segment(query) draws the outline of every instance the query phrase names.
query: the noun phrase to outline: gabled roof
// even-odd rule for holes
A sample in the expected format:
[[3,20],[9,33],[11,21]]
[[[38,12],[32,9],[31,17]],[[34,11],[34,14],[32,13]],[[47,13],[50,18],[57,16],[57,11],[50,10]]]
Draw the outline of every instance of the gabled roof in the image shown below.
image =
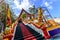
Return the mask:
[[22,8],[20,15],[18,17],[19,19],[23,12],[24,12],[29,15],[32,15],[30,14],[26,11],[23,9]]

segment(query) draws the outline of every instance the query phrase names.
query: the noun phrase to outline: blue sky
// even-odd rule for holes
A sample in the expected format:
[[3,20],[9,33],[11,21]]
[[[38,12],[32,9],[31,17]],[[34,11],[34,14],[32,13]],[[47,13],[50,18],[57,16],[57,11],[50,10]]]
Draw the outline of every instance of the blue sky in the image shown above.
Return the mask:
[[18,16],[22,8],[24,8],[27,12],[30,6],[31,8],[33,4],[34,6],[35,4],[36,9],[37,8],[41,6],[43,7],[47,7],[47,8],[53,17],[60,17],[60,0],[5,0],[6,3],[9,4],[10,7],[17,16]]

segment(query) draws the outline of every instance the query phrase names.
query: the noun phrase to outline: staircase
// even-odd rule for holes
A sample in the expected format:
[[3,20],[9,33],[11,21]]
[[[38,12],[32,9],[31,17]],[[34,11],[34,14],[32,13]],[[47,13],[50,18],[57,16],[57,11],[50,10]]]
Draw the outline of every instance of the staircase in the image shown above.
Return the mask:
[[14,39],[15,40],[44,40],[44,37],[39,33],[34,30],[28,26],[23,24],[24,23],[19,23],[16,28]]
[[44,37],[39,33],[34,30],[28,26],[26,24],[27,29],[33,34],[34,37],[35,35],[36,40],[44,40]]
[[34,30],[28,26],[20,23],[20,27],[23,35],[24,40],[44,40],[44,37],[39,33]]
[[20,26],[23,36],[24,40],[36,40],[36,39],[29,31],[26,27],[26,26],[21,23],[20,22]]
[[22,31],[19,24],[18,23],[16,29],[15,34],[13,40],[24,40],[23,36],[21,35],[23,35],[22,32]]

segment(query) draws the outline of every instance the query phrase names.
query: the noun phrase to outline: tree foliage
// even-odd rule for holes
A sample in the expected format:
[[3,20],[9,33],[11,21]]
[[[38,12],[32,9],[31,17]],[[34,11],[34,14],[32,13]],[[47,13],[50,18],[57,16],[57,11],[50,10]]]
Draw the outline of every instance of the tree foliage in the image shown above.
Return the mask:
[[37,8],[36,10],[35,5],[33,5],[33,6],[29,8],[29,12],[33,14],[36,14],[37,12]]

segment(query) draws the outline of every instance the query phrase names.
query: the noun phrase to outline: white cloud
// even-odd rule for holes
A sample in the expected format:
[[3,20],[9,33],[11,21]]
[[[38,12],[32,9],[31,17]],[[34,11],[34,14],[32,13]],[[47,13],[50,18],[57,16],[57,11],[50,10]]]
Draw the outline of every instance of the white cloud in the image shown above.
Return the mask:
[[14,0],[4,0],[5,2],[6,3],[10,5],[14,4],[13,1]]
[[55,18],[54,21],[60,24],[60,18]]
[[53,3],[57,1],[55,0],[42,0],[42,2],[41,6],[47,7],[49,9],[53,9]]
[[53,9],[53,7],[51,6],[47,7],[50,9]]
[[16,0],[14,0],[14,2],[16,5],[16,6],[20,3]]
[[33,5],[30,5],[29,0],[23,0],[20,5],[19,2],[16,0],[14,0],[14,4],[15,3],[17,8],[21,9],[24,8],[26,10],[28,10],[29,7]]
[[45,2],[44,4],[47,8],[52,9],[53,9],[53,8],[51,4],[52,4],[52,2],[48,3],[49,2]]
[[49,3],[47,2],[45,2],[45,6],[49,6]]

